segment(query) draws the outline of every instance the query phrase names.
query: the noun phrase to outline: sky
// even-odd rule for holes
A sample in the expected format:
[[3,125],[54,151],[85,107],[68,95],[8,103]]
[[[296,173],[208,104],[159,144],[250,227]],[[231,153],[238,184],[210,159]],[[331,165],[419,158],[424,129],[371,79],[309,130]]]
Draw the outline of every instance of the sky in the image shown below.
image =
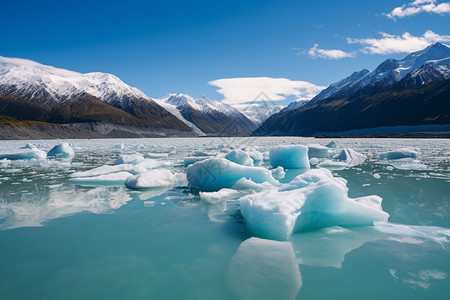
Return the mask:
[[450,2],[434,0],[388,0],[294,1],[288,0],[230,1],[174,1],[170,0],[162,1],[84,1],[25,1],[18,0],[2,2],[0,56],[30,59],[48,65],[84,73],[91,72],[112,73],[130,85],[138,88],[152,98],[158,98],[171,93],[184,93],[196,97],[205,96],[232,104],[237,104],[254,100],[262,93],[275,103],[284,104],[296,99],[309,99],[328,85],[364,68],[372,70],[386,58],[402,58],[410,52],[418,50],[438,41],[450,44]]

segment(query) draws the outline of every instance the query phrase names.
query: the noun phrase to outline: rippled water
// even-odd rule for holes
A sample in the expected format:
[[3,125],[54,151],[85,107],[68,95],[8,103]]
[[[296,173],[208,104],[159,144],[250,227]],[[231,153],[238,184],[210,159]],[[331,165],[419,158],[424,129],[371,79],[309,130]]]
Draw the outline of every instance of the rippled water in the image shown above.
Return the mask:
[[[279,144],[326,144],[331,140],[296,138],[248,138],[226,139],[214,138],[170,139],[103,140],[69,140],[76,154],[72,162],[50,161],[14,161],[7,165],[0,162],[0,299],[237,299],[238,295],[245,298],[247,286],[236,284],[236,280],[230,279],[229,264],[241,244],[253,235],[246,228],[236,202],[231,199],[215,205],[202,200],[184,185],[167,190],[133,191],[121,186],[81,186],[69,182],[71,173],[113,163],[120,154],[159,152],[170,154],[167,158],[157,159],[171,164],[168,169],[182,173],[186,171],[182,160],[198,151],[218,153],[223,146],[252,146],[263,152]],[[336,139],[338,148],[349,147],[369,157],[364,164],[341,170],[333,170],[333,175],[346,178],[350,197],[378,195],[383,198],[382,209],[390,214],[389,223],[372,226],[341,228],[336,227],[294,234],[290,239],[302,278],[302,284],[296,299],[447,299],[450,292],[450,140],[376,139]],[[410,147],[421,151],[420,161],[410,162],[378,161],[378,154],[401,147]],[[46,151],[62,141],[0,141],[0,153],[16,153],[27,143],[33,143]],[[290,277],[284,284],[274,288],[278,299],[289,299],[284,292],[292,286]],[[294,177],[294,172],[287,171],[285,182]],[[261,166],[269,167],[267,160]]]

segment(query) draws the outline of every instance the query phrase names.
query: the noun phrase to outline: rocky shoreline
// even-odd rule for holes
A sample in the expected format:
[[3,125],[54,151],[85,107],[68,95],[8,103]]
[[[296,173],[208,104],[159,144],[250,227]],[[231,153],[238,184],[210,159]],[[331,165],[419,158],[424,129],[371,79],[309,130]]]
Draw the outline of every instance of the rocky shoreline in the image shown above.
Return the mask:
[[184,131],[172,129],[123,125],[108,123],[94,122],[92,123],[82,123],[60,124],[41,123],[35,124],[22,125],[0,124],[0,140],[25,140],[48,139],[89,139],[112,138],[145,138],[168,137],[196,137],[192,131]]

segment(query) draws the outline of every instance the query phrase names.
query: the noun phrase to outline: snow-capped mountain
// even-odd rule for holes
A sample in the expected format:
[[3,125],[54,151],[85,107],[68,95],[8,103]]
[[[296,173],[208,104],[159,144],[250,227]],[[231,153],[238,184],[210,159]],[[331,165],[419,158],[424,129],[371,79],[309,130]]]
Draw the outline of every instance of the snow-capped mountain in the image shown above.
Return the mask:
[[30,60],[15,58],[0,57],[0,114],[10,116],[21,120],[25,119],[55,123],[96,122],[100,121],[125,125],[150,126],[150,127],[192,131],[189,127],[139,90],[126,84],[117,77],[111,74],[96,72],[84,74],[41,64]]
[[285,109],[267,119],[253,134],[258,135],[313,135],[317,133],[349,132],[362,129],[370,131],[375,128],[386,128],[394,126],[399,130],[411,130],[404,128],[418,126],[437,126],[450,124],[450,47],[441,43],[437,43],[422,50],[410,54],[401,60],[388,59],[383,62],[373,71],[361,70],[338,82],[332,84],[309,102],[294,109]]
[[268,118],[272,115],[277,113],[285,107],[282,105],[271,105],[264,103],[249,103],[243,104],[235,105],[236,108],[255,124],[258,125],[264,122]]
[[48,102],[53,101],[61,103],[78,99],[82,96],[88,94],[116,107],[124,106],[134,99],[144,99],[151,100],[143,92],[122,82],[119,78],[111,74],[96,72],[84,74],[44,65],[30,60],[15,58],[0,57],[0,93],[5,94],[14,95],[20,98],[25,98],[30,101]]
[[366,69],[354,73],[350,76],[338,82],[332,84],[312,99],[311,104],[326,99],[342,97],[346,97],[365,87],[376,87],[383,88],[398,82],[410,74],[412,78],[416,77],[421,79],[408,81],[420,85],[433,81],[439,77],[446,79],[450,78],[450,46],[440,43],[435,43],[422,50],[410,54],[401,60],[392,59],[388,59],[381,63],[375,70],[370,72]]
[[240,111],[222,102],[205,98],[207,97],[196,98],[183,94],[170,94],[162,98],[155,100],[164,108],[181,119],[197,133],[201,132],[205,134],[220,134],[224,133],[231,134],[231,130],[241,134],[247,134],[256,128],[255,124]]

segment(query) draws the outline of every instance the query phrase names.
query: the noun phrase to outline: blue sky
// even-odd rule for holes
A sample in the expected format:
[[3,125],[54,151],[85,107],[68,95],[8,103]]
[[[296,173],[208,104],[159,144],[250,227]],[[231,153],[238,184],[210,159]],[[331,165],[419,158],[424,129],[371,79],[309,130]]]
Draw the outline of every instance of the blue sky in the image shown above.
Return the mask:
[[[414,2],[392,0],[364,1],[291,1],[285,0],[233,1],[83,1],[17,1],[2,2],[2,42],[0,46],[0,55],[31,59],[41,63],[85,73],[96,71],[115,74],[125,82],[140,89],[151,97],[160,97],[170,93],[185,93],[197,97],[204,95],[214,99],[228,97],[229,102],[239,102],[241,77],[267,77],[253,88],[242,92],[242,98],[250,101],[255,90],[270,84],[270,78],[284,78],[288,81],[273,84],[282,90],[266,91],[272,97],[281,100],[291,93],[288,99],[305,97],[298,84],[310,92],[309,86],[299,82],[305,81],[314,85],[325,86],[363,68],[372,69],[386,58],[403,58],[409,50],[436,41],[450,42],[450,4],[444,1],[418,0]],[[208,82],[238,77],[235,81],[217,81],[214,87]],[[217,93],[219,85],[223,94]],[[254,84],[246,80],[245,85]]]

